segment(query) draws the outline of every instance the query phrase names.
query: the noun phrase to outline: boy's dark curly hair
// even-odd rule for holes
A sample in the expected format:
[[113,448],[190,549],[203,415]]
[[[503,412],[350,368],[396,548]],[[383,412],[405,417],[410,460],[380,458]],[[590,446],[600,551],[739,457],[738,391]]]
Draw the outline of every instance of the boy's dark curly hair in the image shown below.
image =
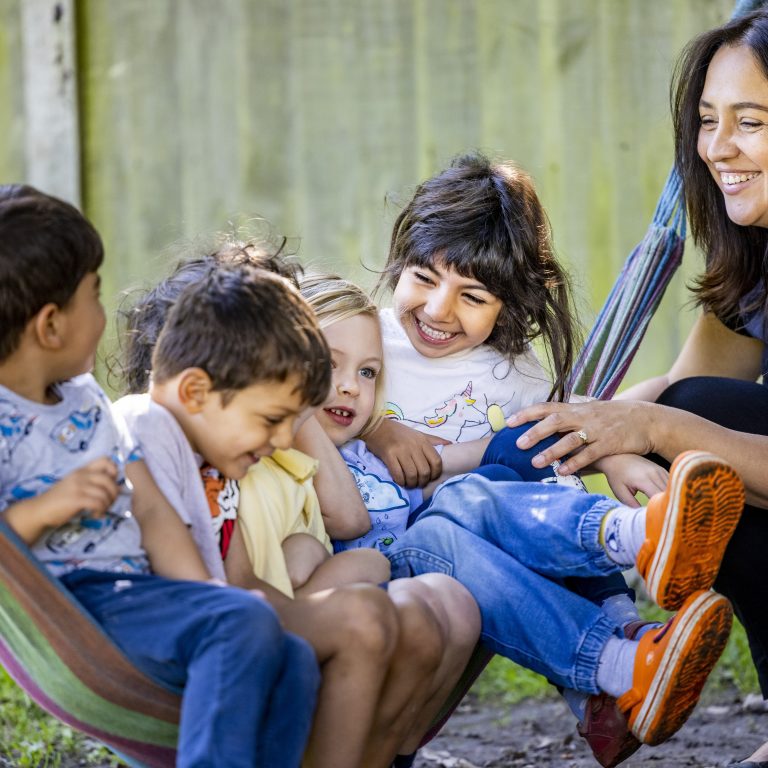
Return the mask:
[[45,305],[51,303],[64,307],[72,298],[85,275],[98,270],[103,260],[104,254],[101,238],[91,224],[74,206],[29,186],[14,184],[0,186],[0,361],[7,359],[17,348],[26,325]]
[[224,405],[239,391],[261,382],[284,381],[295,376],[303,402],[310,406],[320,405],[327,397],[331,381],[331,355],[314,314],[297,290],[284,278],[248,263],[230,263],[212,262],[202,277],[185,287],[169,311],[156,343],[152,358],[152,378],[160,384],[189,368],[202,368],[211,379],[213,391],[220,391]]
[[200,281],[215,264],[250,264],[282,276],[296,285],[302,269],[297,261],[282,254],[286,241],[283,237],[277,246],[265,243],[229,241],[219,248],[203,256],[179,262],[170,274],[151,289],[130,292],[118,313],[120,348],[119,356],[110,362],[110,372],[120,380],[118,388],[125,394],[146,392],[148,388],[151,370],[152,353],[169,311],[185,288],[191,284]]

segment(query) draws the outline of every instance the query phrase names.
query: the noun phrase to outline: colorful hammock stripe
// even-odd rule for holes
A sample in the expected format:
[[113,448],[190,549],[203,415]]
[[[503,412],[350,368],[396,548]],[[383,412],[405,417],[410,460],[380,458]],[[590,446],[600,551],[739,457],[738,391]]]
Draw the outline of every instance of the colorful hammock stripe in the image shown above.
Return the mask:
[[5,523],[0,520],[0,661],[14,680],[45,710],[75,728],[106,744],[130,764],[150,768],[169,768],[175,764],[180,697],[149,679],[136,669],[60,583],[49,574]]
[[571,384],[575,392],[602,399],[609,399],[615,392],[625,375],[670,280],[682,261],[685,236],[685,212],[679,176],[673,169],[668,178],[651,223],[643,239],[630,254],[605,303],[597,318],[574,368]]
[[40,707],[59,720],[107,745],[129,765],[139,768],[168,768],[175,765],[176,753],[175,747],[154,746],[142,740],[137,742],[136,739],[122,738],[106,731],[101,731],[93,726],[75,717],[45,695],[18,663],[5,644],[0,641],[0,661],[10,676]]

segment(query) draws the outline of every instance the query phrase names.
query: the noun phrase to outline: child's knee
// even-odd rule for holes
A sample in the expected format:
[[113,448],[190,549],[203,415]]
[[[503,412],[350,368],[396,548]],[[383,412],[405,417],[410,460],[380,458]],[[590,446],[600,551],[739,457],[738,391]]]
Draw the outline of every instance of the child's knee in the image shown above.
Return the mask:
[[387,557],[378,550],[371,548],[360,548],[342,552],[335,555],[334,559],[343,564],[348,576],[348,583],[359,582],[379,584],[390,581],[391,573],[391,565]]
[[398,621],[394,607],[386,592],[378,587],[357,584],[341,588],[336,591],[337,603],[337,620],[334,624],[343,642],[343,647],[380,659],[389,658],[395,650],[398,634]]
[[453,644],[476,644],[481,630],[481,617],[479,608],[473,596],[465,586],[448,575],[437,573],[430,573],[417,577],[421,582],[429,588],[429,596],[430,604],[434,612],[443,623],[443,628]]
[[440,664],[448,642],[448,622],[434,610],[428,588],[414,579],[410,585],[393,595],[398,614],[399,628],[398,657],[407,662],[414,672],[428,675],[434,672]]

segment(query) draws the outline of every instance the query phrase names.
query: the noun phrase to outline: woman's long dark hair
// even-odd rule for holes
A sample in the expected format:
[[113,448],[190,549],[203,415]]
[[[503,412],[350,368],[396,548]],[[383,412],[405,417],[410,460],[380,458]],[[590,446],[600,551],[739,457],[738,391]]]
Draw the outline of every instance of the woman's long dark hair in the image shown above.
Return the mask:
[[394,289],[404,269],[441,263],[463,276],[476,279],[502,301],[503,306],[494,329],[486,343],[512,361],[535,339],[542,338],[553,376],[553,387],[549,398],[566,399],[568,378],[573,365],[577,340],[577,325],[572,314],[568,275],[555,258],[548,219],[537,196],[530,176],[509,162],[493,163],[480,153],[458,157],[447,169],[421,184],[394,224],[388,259],[378,286]]
[[[747,46],[752,52],[756,62],[768,80],[768,11],[761,10],[700,35],[687,45],[677,63],[672,83],[671,96],[675,141],[675,165],[682,179],[691,232],[695,242],[706,254],[706,272],[696,280],[693,289],[697,303],[729,325],[739,316],[739,300],[768,275],[768,228],[738,225],[731,221],[726,211],[723,195],[697,151],[700,122],[699,105],[709,65],[716,52],[723,46]],[[757,306],[746,308],[754,310],[766,304],[764,291],[757,299]]]

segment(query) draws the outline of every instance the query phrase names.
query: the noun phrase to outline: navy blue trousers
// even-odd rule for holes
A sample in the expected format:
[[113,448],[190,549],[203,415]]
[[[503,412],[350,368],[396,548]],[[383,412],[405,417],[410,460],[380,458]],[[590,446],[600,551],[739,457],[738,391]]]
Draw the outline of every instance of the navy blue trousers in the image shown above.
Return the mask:
[[168,580],[155,575],[117,574],[83,569],[62,577],[64,584],[138,668],[167,688],[183,694],[177,764],[181,768],[299,768],[312,721],[320,677],[313,650],[304,640],[283,631],[274,610],[263,600],[244,590],[191,581]]

